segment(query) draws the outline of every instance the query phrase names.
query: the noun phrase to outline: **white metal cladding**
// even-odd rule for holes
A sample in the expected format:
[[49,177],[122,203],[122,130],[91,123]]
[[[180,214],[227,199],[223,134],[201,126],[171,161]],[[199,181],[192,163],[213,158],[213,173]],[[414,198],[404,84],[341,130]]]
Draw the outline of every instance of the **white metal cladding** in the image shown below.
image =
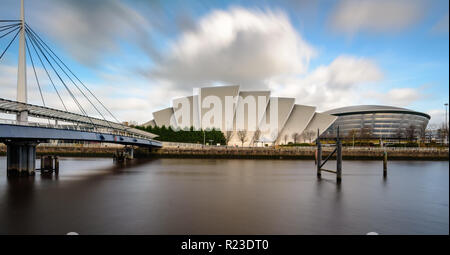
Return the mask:
[[[243,126],[247,136],[243,146],[254,144],[254,142],[275,143],[283,143],[280,135],[289,134],[289,142],[293,142],[292,133],[298,133],[301,135],[308,126],[315,129],[320,128],[322,134],[337,117],[326,114],[315,114],[315,107],[299,105],[295,105],[295,98],[286,98],[270,97],[270,91],[239,91],[240,86],[219,86],[217,87],[207,87],[198,89],[200,94],[191,96],[174,99],[172,102],[174,108],[167,108],[153,113],[154,118],[154,122],[148,122],[144,125],[150,125],[154,124],[160,126],[164,125],[169,126],[172,117],[177,126],[182,129],[192,126],[197,129],[202,128],[201,119],[212,109],[207,107],[203,108],[201,104],[205,98],[212,96],[219,99],[222,105],[219,114],[222,113],[222,120],[221,127],[216,127],[224,132],[229,125],[225,122],[225,116],[226,112],[225,107],[226,102],[225,97],[232,97],[232,117],[233,121],[232,126],[233,135],[228,145],[241,145],[237,133]],[[270,121],[271,101],[273,104],[273,110],[278,116],[277,122],[270,128]],[[256,115],[262,116],[249,116],[255,115],[253,107],[248,107],[247,97],[252,97],[256,103]],[[253,141],[255,126],[262,131],[258,141]],[[182,102],[189,103],[189,109],[182,109]],[[248,121],[254,117],[256,123],[250,127]],[[259,96],[265,98],[263,107],[258,100]],[[188,117],[182,116],[188,113]]]
[[[190,129],[192,126],[195,130],[200,129],[199,110],[198,95],[191,96],[174,99],[172,102],[174,113],[175,120],[177,125],[180,129]],[[185,112],[186,105],[188,108],[188,112]],[[189,116],[184,116],[187,114]]]
[[[226,97],[232,97],[236,100],[239,94],[239,90],[240,86],[234,85],[232,86],[227,86],[209,87],[201,88],[199,96],[199,104],[200,120],[203,120],[205,116],[211,109],[207,107],[203,108],[201,104],[203,103],[205,98],[212,96],[217,97],[220,101],[222,105],[222,113],[221,111],[222,116],[221,127],[214,127],[221,130],[226,130],[226,124],[227,126],[226,117],[226,112],[225,107],[226,101]],[[207,127],[203,121],[200,124],[203,129]],[[232,111],[235,112],[236,103],[237,101],[234,101],[234,103]],[[231,121],[231,126],[233,123]]]
[[[263,118],[270,98],[270,91],[239,91],[239,98],[237,104],[233,127],[235,131],[243,127],[247,132],[247,140],[243,145],[249,145],[253,144],[253,137],[256,129]],[[240,145],[242,144],[235,132],[230,139],[230,145]],[[255,109],[249,108],[248,104],[252,99],[255,103]],[[255,119],[255,123],[250,123],[248,122]],[[250,131],[249,129],[249,124],[252,126]]]
[[154,120],[157,126],[161,127],[163,126],[167,127],[172,126],[174,129],[176,126],[174,112],[172,107],[169,107],[162,110],[154,112],[153,113]]
[[[311,106],[299,105],[295,104],[293,109],[288,120],[281,131],[278,139],[279,143],[281,142],[285,142],[285,137],[287,143],[294,142],[293,134],[296,133],[300,136],[306,128],[312,119],[315,113],[316,107]],[[300,142],[299,136],[296,142]]]
[[[314,141],[317,137],[317,132],[319,129],[319,136],[323,134],[334,122],[337,118],[338,117],[329,114],[321,113],[315,113],[312,119],[308,124],[303,133],[308,132],[313,132],[312,139]],[[305,136],[302,136],[301,139],[302,142],[308,142]]]
[[[263,140],[275,142],[277,139],[279,134],[283,128],[289,117],[292,111],[295,102],[295,98],[287,98],[271,97],[268,105],[266,109],[266,113],[263,118],[260,126],[263,131],[261,136]],[[270,124],[271,120],[271,111],[278,113],[278,122],[274,127]],[[273,107],[278,107],[275,109],[270,109]]]
[[66,122],[83,124],[88,125],[92,125],[96,127],[100,127],[128,133],[131,135],[135,135],[150,139],[158,137],[154,134],[113,122],[69,112],[63,111],[56,109],[28,104],[18,102],[0,98],[0,112],[12,114],[17,114],[24,111],[28,112],[28,116],[39,118],[44,118],[62,121]]

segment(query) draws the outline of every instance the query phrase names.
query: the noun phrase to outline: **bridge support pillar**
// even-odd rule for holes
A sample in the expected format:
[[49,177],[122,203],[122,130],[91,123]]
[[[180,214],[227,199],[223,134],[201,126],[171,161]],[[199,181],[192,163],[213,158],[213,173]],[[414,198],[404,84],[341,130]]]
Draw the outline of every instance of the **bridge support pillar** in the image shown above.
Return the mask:
[[33,141],[12,141],[7,143],[7,177],[22,176],[29,176],[35,174],[36,149],[37,142]]
[[51,173],[55,172],[56,175],[59,174],[59,160],[58,156],[50,156],[52,155],[47,156],[43,155],[40,160],[41,164],[41,169],[40,167],[41,174],[46,173]]

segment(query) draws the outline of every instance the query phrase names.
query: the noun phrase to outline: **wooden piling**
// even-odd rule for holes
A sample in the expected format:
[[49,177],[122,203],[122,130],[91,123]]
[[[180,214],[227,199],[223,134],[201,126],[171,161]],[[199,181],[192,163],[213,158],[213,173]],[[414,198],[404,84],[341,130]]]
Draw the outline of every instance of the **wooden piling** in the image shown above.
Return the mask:
[[386,177],[387,175],[387,153],[386,149],[384,149],[383,156],[383,177]]
[[321,163],[322,157],[322,149],[319,137],[319,129],[318,129],[316,142],[317,146],[317,177],[320,178],[321,176],[321,167],[322,161]]
[[339,184],[341,182],[342,172],[342,142],[340,141],[339,132],[339,125],[337,131],[336,151],[336,160],[337,164],[336,173],[336,179]]

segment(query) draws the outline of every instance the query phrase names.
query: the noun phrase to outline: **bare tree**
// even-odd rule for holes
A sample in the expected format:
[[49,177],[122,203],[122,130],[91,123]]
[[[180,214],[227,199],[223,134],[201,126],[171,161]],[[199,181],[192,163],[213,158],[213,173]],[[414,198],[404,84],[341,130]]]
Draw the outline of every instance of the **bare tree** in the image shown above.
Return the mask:
[[226,131],[225,134],[226,145],[228,145],[228,144],[231,139],[233,135],[233,131]]
[[354,146],[355,138],[356,137],[358,137],[358,131],[357,129],[353,129],[349,131],[348,134],[348,139],[351,139],[352,141],[352,146]]
[[368,139],[372,138],[373,134],[373,132],[372,128],[368,127],[362,127],[359,132],[360,138],[364,139]]
[[409,140],[407,141],[413,142],[415,138],[416,131],[416,127],[413,125],[411,125],[407,127],[405,131],[406,135],[406,138]]
[[244,143],[245,142],[247,141],[247,131],[245,130],[239,130],[237,133],[238,137],[241,142],[242,148]]
[[300,133],[294,132],[291,136],[294,141],[294,145],[295,143],[296,145],[299,138],[300,135],[298,134]]
[[304,134],[303,132],[305,138],[310,141],[308,142],[311,143],[312,143],[312,140],[315,134],[315,132],[311,130],[306,130],[305,132],[304,130]]
[[288,136],[286,133],[283,138],[284,138],[284,143],[286,146],[287,142]]
[[253,139],[253,145],[254,143],[259,141],[261,135],[261,131],[258,129],[254,132],[253,137],[252,141]]
[[400,128],[397,128],[395,135],[397,139],[401,139],[404,138],[404,133],[405,133],[403,129],[404,128],[398,127]]
[[425,131],[425,141],[428,143],[432,142],[433,138],[433,133],[437,128],[433,125],[431,125],[427,127]]

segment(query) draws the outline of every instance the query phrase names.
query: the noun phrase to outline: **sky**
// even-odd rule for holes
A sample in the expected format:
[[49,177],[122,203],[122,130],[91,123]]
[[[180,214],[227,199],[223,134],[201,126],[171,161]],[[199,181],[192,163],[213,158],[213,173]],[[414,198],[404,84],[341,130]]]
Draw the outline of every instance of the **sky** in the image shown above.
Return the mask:
[[[119,120],[143,123],[152,119],[152,112],[170,106],[173,98],[192,95],[193,88],[215,85],[240,85],[242,90],[272,90],[272,96],[295,97],[298,104],[316,106],[319,112],[339,107],[363,104],[377,104],[397,106],[428,113],[432,118],[430,124],[437,125],[443,123],[445,116],[444,104],[449,102],[449,2],[445,0],[336,0],[310,1],[303,0],[257,1],[169,0],[163,1],[127,0],[25,0],[25,21],[94,93]],[[17,38],[0,61],[0,98],[16,99],[18,45]],[[64,108],[36,56],[31,51],[46,106]],[[29,56],[27,60],[28,98],[30,103],[43,105]],[[0,19],[20,19],[19,0],[0,0]],[[55,77],[54,82],[69,110],[80,112]],[[0,39],[0,51],[4,50],[15,34],[11,34]],[[87,100],[79,100],[90,115],[99,116]],[[82,95],[73,87],[78,99]]]

